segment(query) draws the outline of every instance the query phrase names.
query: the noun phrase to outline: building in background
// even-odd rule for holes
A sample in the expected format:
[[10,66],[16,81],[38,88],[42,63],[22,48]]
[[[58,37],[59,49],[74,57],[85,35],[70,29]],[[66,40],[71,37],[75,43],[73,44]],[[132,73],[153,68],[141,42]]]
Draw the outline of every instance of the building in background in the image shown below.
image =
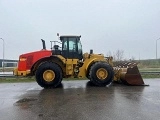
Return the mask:
[[0,67],[3,67],[3,64],[5,68],[8,67],[6,68],[12,67],[16,67],[18,62],[18,60],[11,60],[5,59],[3,63],[3,59],[0,59]]

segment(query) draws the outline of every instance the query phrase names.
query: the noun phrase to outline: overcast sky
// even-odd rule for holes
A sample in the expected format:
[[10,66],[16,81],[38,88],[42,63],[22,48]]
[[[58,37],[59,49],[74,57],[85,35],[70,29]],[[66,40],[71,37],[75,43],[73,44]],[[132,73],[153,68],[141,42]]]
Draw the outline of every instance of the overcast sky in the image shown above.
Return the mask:
[[[83,51],[88,53],[90,49],[94,49],[94,53],[102,53],[105,55],[107,55],[109,51],[112,53],[119,49],[124,51],[124,58],[130,59],[132,57],[139,59],[151,59],[156,57],[156,39],[160,38],[160,0],[0,0],[0,38],[3,38],[5,41],[5,58],[12,59],[18,59],[19,55],[23,53],[34,51],[42,49],[42,45],[40,39],[43,38],[46,42],[47,48],[50,49],[50,40],[57,40],[56,34],[60,32],[60,35],[82,35],[81,39],[83,46]],[[3,43],[0,39],[0,58],[2,58],[3,48]],[[160,41],[159,39],[158,44],[158,58],[160,58]]]

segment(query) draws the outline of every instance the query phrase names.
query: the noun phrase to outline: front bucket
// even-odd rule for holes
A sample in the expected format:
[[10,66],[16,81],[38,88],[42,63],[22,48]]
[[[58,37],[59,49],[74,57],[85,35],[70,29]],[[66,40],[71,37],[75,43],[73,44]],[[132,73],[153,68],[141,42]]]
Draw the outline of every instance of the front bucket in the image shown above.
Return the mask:
[[128,85],[137,85],[135,86],[140,85],[145,85],[141,75],[138,69],[137,64],[138,63],[131,62],[127,63],[121,64],[122,65],[118,67],[121,68],[120,79],[122,82]]

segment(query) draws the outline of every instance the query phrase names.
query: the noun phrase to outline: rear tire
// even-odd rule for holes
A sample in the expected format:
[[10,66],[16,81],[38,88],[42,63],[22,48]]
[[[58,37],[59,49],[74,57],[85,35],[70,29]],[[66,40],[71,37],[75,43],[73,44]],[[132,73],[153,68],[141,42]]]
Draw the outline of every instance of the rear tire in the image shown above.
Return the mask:
[[92,65],[90,71],[89,75],[90,77],[90,81],[94,84],[98,86],[104,86],[108,85],[112,82],[114,75],[113,69],[108,63],[102,62],[96,62],[96,63]]
[[37,83],[42,87],[47,88],[54,88],[58,86],[58,84],[59,86],[62,80],[62,71],[61,69],[57,64],[49,62],[44,62],[46,63],[41,64],[38,68],[36,72],[36,75],[35,75]]

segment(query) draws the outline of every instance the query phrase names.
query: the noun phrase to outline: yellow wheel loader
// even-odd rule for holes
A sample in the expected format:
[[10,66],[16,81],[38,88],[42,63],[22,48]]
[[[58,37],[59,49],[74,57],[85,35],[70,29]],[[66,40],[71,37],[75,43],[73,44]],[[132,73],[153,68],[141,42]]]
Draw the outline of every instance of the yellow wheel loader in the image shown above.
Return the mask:
[[[42,40],[43,45],[43,49],[39,51],[32,52],[20,55],[19,59],[18,66],[14,71],[14,74],[18,76],[35,76],[37,82],[41,87],[48,88],[54,88],[58,86],[61,82],[63,78],[78,78],[83,79],[87,78],[94,84],[98,86],[105,86],[110,84],[114,81],[121,83],[121,82],[126,83],[130,85],[144,85],[143,79],[142,78],[138,70],[137,65],[132,63],[124,64],[116,66],[113,65],[112,57],[107,57],[107,58],[102,54],[94,54],[92,49],[91,51],[90,49],[90,53],[84,53],[83,55],[81,42],[80,40],[81,36],[60,36],[60,41],[51,41],[51,50],[46,50],[45,42],[46,41]],[[61,45],[56,45],[59,44]]]

